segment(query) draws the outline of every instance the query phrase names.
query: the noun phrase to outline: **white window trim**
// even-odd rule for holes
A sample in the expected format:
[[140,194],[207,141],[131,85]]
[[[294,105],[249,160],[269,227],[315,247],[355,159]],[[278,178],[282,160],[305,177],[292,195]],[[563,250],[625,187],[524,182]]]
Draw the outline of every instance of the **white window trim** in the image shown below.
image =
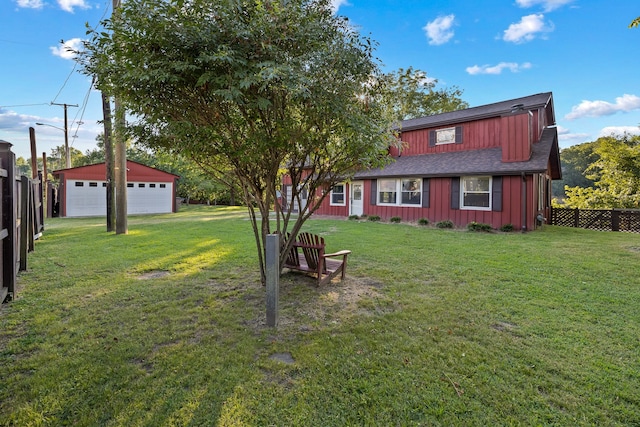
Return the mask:
[[347,188],[346,187],[346,183],[339,183],[336,185],[342,185],[343,189],[343,193],[334,193],[337,194],[342,194],[343,198],[343,202],[341,203],[334,203],[333,201],[334,189],[335,187],[331,189],[329,196],[330,204],[330,206],[346,206],[346,192]]
[[[463,210],[491,211],[492,211],[493,180],[492,176],[463,176],[460,180],[460,209]],[[489,198],[489,207],[469,206],[464,206],[464,193],[465,195],[464,186],[464,180],[470,178],[489,178],[489,188],[488,192]],[[485,193],[483,192],[477,192],[480,193]]]
[[[386,203],[381,201],[381,187],[382,186],[378,185],[377,190],[377,205],[384,206],[394,206],[413,207],[422,208],[422,201],[423,183],[421,178],[409,177],[403,177],[395,179],[391,178],[380,179],[383,180],[395,181],[396,203]],[[418,192],[420,198],[419,203],[415,204],[402,204],[402,180],[407,179],[416,179],[420,183],[420,187]]]
[[[447,128],[439,129],[435,131],[436,135],[436,140],[435,144],[437,145],[454,144],[456,141],[456,128],[454,127],[449,127],[451,128]],[[446,132],[451,132],[452,134],[452,138],[448,140],[441,141],[440,142],[439,137],[441,133],[443,134]]]

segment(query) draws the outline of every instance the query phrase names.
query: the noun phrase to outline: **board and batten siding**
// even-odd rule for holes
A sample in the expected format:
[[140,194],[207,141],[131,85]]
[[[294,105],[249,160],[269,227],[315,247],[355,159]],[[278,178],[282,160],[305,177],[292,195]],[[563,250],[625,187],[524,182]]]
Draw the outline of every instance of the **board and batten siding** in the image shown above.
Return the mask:
[[[484,120],[470,122],[455,126],[443,126],[402,132],[401,139],[405,144],[400,155],[405,156],[417,155],[429,153],[439,153],[474,150],[480,149],[491,148],[500,146],[500,118],[493,118]],[[429,146],[429,135],[431,131],[449,128],[451,127],[458,127],[462,130],[461,142],[457,144],[455,143]],[[396,148],[392,148],[389,153],[393,156],[397,156],[398,152]]]
[[[522,176],[503,176],[494,178],[494,180],[501,180],[502,203],[501,210],[497,211],[472,210],[464,209],[453,209],[451,197],[455,180],[450,177],[439,177],[429,178],[429,207],[398,206],[376,205],[365,203],[364,214],[369,216],[378,215],[385,221],[395,216],[401,217],[403,221],[410,222],[417,221],[422,218],[426,218],[432,223],[445,220],[450,220],[458,227],[463,227],[473,221],[480,223],[488,224],[497,229],[507,224],[512,224],[515,229],[521,229],[523,224],[522,207]],[[528,175],[526,179],[527,193],[526,201],[527,205],[527,211],[532,212],[531,208],[537,199],[534,197],[532,176]],[[364,195],[366,203],[375,199],[376,180],[366,180],[364,184]],[[526,219],[528,229],[533,228],[535,215],[529,213]]]

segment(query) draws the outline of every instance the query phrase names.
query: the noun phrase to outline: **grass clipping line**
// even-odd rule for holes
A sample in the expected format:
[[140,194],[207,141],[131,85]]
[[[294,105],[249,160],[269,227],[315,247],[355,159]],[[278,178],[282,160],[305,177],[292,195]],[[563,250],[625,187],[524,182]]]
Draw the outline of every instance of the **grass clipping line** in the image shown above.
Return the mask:
[[[464,394],[464,389],[462,389],[459,383],[455,382],[444,372],[443,373],[443,374],[448,381],[452,386],[456,392],[459,398]],[[443,381],[446,379],[442,379]]]

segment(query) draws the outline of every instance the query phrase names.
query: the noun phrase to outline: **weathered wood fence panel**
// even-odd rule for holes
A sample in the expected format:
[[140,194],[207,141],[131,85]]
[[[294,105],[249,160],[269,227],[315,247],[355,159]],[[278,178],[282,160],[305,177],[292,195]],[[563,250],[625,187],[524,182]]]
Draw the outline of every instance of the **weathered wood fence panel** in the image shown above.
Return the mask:
[[552,208],[551,213],[551,219],[550,223],[554,225],[589,229],[603,231],[610,231],[631,232],[640,233],[640,210],[621,209],[603,210],[593,210],[566,208]]
[[15,155],[10,149],[12,145],[5,141],[0,141],[0,270],[0,303],[14,298],[18,271],[27,269],[27,253],[34,250],[34,241],[40,237],[44,229],[43,221],[44,215],[43,207],[42,178],[32,179],[24,176],[16,178]]

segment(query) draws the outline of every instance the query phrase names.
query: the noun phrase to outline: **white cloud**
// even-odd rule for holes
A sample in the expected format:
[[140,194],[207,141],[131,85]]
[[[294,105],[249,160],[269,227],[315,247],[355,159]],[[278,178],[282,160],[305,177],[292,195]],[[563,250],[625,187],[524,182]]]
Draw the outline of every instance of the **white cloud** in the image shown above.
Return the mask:
[[35,122],[39,120],[40,118],[36,116],[29,115],[19,114],[14,111],[4,109],[0,108],[0,129],[4,131],[22,131],[26,132],[29,126],[33,126]]
[[77,7],[82,9],[86,9],[90,8],[90,7],[85,0],[57,0],[60,7],[65,11],[72,13],[74,12],[74,7]]
[[76,55],[74,51],[81,51],[83,48],[83,40],[79,38],[74,38],[64,42],[61,46],[57,46],[49,47],[54,56],[58,56],[64,59],[74,59]]
[[591,134],[585,133],[571,133],[569,129],[558,125],[557,127],[558,137],[560,141],[564,141],[585,140],[589,138]]
[[579,105],[572,107],[571,112],[565,115],[565,119],[572,120],[584,117],[598,117],[612,115],[619,112],[627,112],[640,109],[640,96],[625,94],[621,97],[615,98],[615,103],[599,100],[593,101],[583,100]]
[[599,137],[602,137],[614,135],[624,135],[625,133],[633,135],[640,135],[640,127],[636,126],[610,126],[603,128],[600,132]]
[[455,17],[454,13],[450,15],[439,17],[432,21],[427,23],[427,25],[423,28],[429,40],[429,45],[441,45],[449,41],[454,36],[454,32],[451,29],[454,23]]
[[574,0],[516,0],[516,2],[520,7],[524,8],[528,8],[540,4],[546,12],[554,10],[572,2]]
[[531,41],[539,34],[543,34],[547,32],[553,31],[553,26],[545,23],[543,14],[533,14],[522,17],[520,23],[511,24],[508,29],[504,31],[503,41],[518,43]]
[[345,5],[343,6],[349,5],[348,1],[346,0],[331,0],[331,8],[333,12],[333,13],[337,13],[338,9],[342,6]]
[[498,64],[493,66],[487,65],[480,66],[476,65],[472,66],[466,68],[467,73],[471,75],[485,74],[489,74],[496,75],[501,74],[503,70],[507,69],[515,73],[532,67],[532,63],[526,62],[521,64],[510,62],[502,62]]
[[42,0],[16,0],[18,7],[25,8],[38,9],[43,8],[44,4]]

